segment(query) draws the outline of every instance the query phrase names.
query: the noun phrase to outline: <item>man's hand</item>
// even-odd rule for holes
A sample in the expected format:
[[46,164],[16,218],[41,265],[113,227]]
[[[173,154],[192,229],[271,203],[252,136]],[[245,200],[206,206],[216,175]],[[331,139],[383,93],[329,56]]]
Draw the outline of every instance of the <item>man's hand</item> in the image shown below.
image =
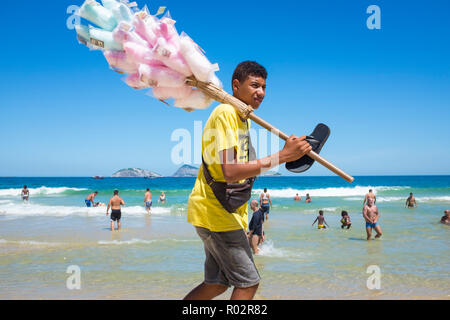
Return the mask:
[[298,137],[294,136],[296,135],[291,135],[286,142],[283,148],[280,152],[280,163],[289,162],[297,160],[302,157],[306,154],[309,153],[312,149],[311,145],[306,141],[306,136]]

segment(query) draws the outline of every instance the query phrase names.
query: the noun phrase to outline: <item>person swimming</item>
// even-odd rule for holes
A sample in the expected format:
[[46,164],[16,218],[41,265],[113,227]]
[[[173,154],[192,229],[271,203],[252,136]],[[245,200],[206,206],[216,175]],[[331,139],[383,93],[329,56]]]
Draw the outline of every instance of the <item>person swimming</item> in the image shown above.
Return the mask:
[[294,201],[301,201],[302,197],[301,199],[301,196],[298,195],[298,192],[294,198]]
[[352,223],[351,224],[350,218],[347,212],[348,211],[342,211],[341,214],[342,217],[341,222],[342,223],[341,227],[343,230],[346,226],[348,230],[350,228]]
[[328,228],[330,226],[327,224],[323,215],[323,210],[319,210],[319,214],[313,223],[312,226],[316,223],[317,220],[318,224],[318,229],[326,229],[325,224]]

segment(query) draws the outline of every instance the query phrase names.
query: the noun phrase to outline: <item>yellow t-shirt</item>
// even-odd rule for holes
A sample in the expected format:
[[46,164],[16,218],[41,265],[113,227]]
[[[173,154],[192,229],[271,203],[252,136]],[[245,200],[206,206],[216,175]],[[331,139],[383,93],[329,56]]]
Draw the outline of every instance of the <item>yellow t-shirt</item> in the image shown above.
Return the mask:
[[[212,112],[207,122],[203,131],[202,142],[202,154],[210,173],[214,180],[221,182],[225,182],[220,162],[219,151],[235,148],[238,162],[248,162],[250,120],[241,120],[238,113],[233,106],[225,104],[221,104]],[[196,181],[188,201],[187,221],[195,226],[206,228],[214,232],[221,232],[242,229],[246,229],[248,224],[248,208],[246,203],[240,207],[232,214],[225,210],[215,196],[211,188],[206,182],[203,172],[203,166],[200,167]]]

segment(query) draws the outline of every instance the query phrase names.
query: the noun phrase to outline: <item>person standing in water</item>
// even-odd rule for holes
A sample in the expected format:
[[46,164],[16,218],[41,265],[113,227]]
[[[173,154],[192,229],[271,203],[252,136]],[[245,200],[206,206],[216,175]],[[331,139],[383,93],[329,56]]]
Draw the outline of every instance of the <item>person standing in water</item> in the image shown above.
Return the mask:
[[305,203],[311,203],[312,201],[311,196],[310,198],[309,193],[307,193],[306,196]]
[[29,198],[29,188],[28,190],[27,185],[24,185],[24,186],[21,193],[22,200],[25,202],[25,201],[28,202]]
[[373,229],[375,230],[377,234],[374,238],[380,238],[382,235],[382,231],[380,225],[378,225],[379,214],[377,206],[373,203],[373,198],[367,198],[367,203],[364,207],[363,212],[363,216],[366,222],[366,224],[367,240],[371,240],[372,230]]
[[262,208],[258,208],[258,202],[255,200],[251,200],[250,206],[253,211],[253,215],[249,224],[249,232],[248,234],[249,242],[254,254],[260,253],[258,246],[264,239],[264,230],[263,226],[264,218],[264,211]]
[[111,208],[111,231],[115,230],[114,229],[114,222],[117,221],[117,230],[121,230],[121,206],[126,204],[125,203],[121,197],[118,196],[119,192],[118,190],[114,190],[114,195],[109,201],[107,208],[106,214],[108,217],[109,211],[110,206]]
[[260,194],[260,205],[262,210],[264,210],[265,214],[265,219],[268,220],[268,215],[272,206],[272,204],[270,196],[267,192],[267,188],[264,188],[264,192]]
[[298,192],[294,198],[294,201],[301,201],[301,196],[298,195]]
[[413,197],[413,193],[410,193],[410,194],[406,201],[405,206],[409,208],[413,208],[418,206],[417,205],[414,195]]
[[163,193],[162,191],[158,200],[158,202],[164,203],[164,205],[167,201],[164,191]]
[[144,200],[146,208],[147,213],[150,213],[152,204],[152,195],[148,187],[146,190],[146,192],[144,198]]
[[316,220],[313,222],[312,226],[314,225],[317,220],[318,222],[318,229],[326,229],[325,224],[328,228],[329,227],[325,220],[324,216],[323,215],[323,210],[319,210],[319,216],[317,216]]
[[371,188],[367,194],[366,193],[363,203],[363,207],[367,202],[368,198],[372,198],[374,200],[373,202],[375,205],[376,201],[376,196],[372,191],[372,190]]

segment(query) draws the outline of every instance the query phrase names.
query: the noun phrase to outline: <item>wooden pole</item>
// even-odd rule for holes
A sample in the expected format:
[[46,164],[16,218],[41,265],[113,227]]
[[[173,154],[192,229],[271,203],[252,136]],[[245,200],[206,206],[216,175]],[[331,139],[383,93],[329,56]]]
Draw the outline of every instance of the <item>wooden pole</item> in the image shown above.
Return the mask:
[[[255,114],[253,108],[240,100],[229,94],[227,92],[211,83],[208,83],[199,81],[193,77],[189,77],[186,81],[187,84],[191,86],[196,87],[212,98],[219,102],[232,105],[238,111],[242,118],[249,118],[261,126],[285,141],[289,138],[289,136]],[[307,155],[347,181],[352,183],[355,179],[322,157],[314,151],[310,151]]]

